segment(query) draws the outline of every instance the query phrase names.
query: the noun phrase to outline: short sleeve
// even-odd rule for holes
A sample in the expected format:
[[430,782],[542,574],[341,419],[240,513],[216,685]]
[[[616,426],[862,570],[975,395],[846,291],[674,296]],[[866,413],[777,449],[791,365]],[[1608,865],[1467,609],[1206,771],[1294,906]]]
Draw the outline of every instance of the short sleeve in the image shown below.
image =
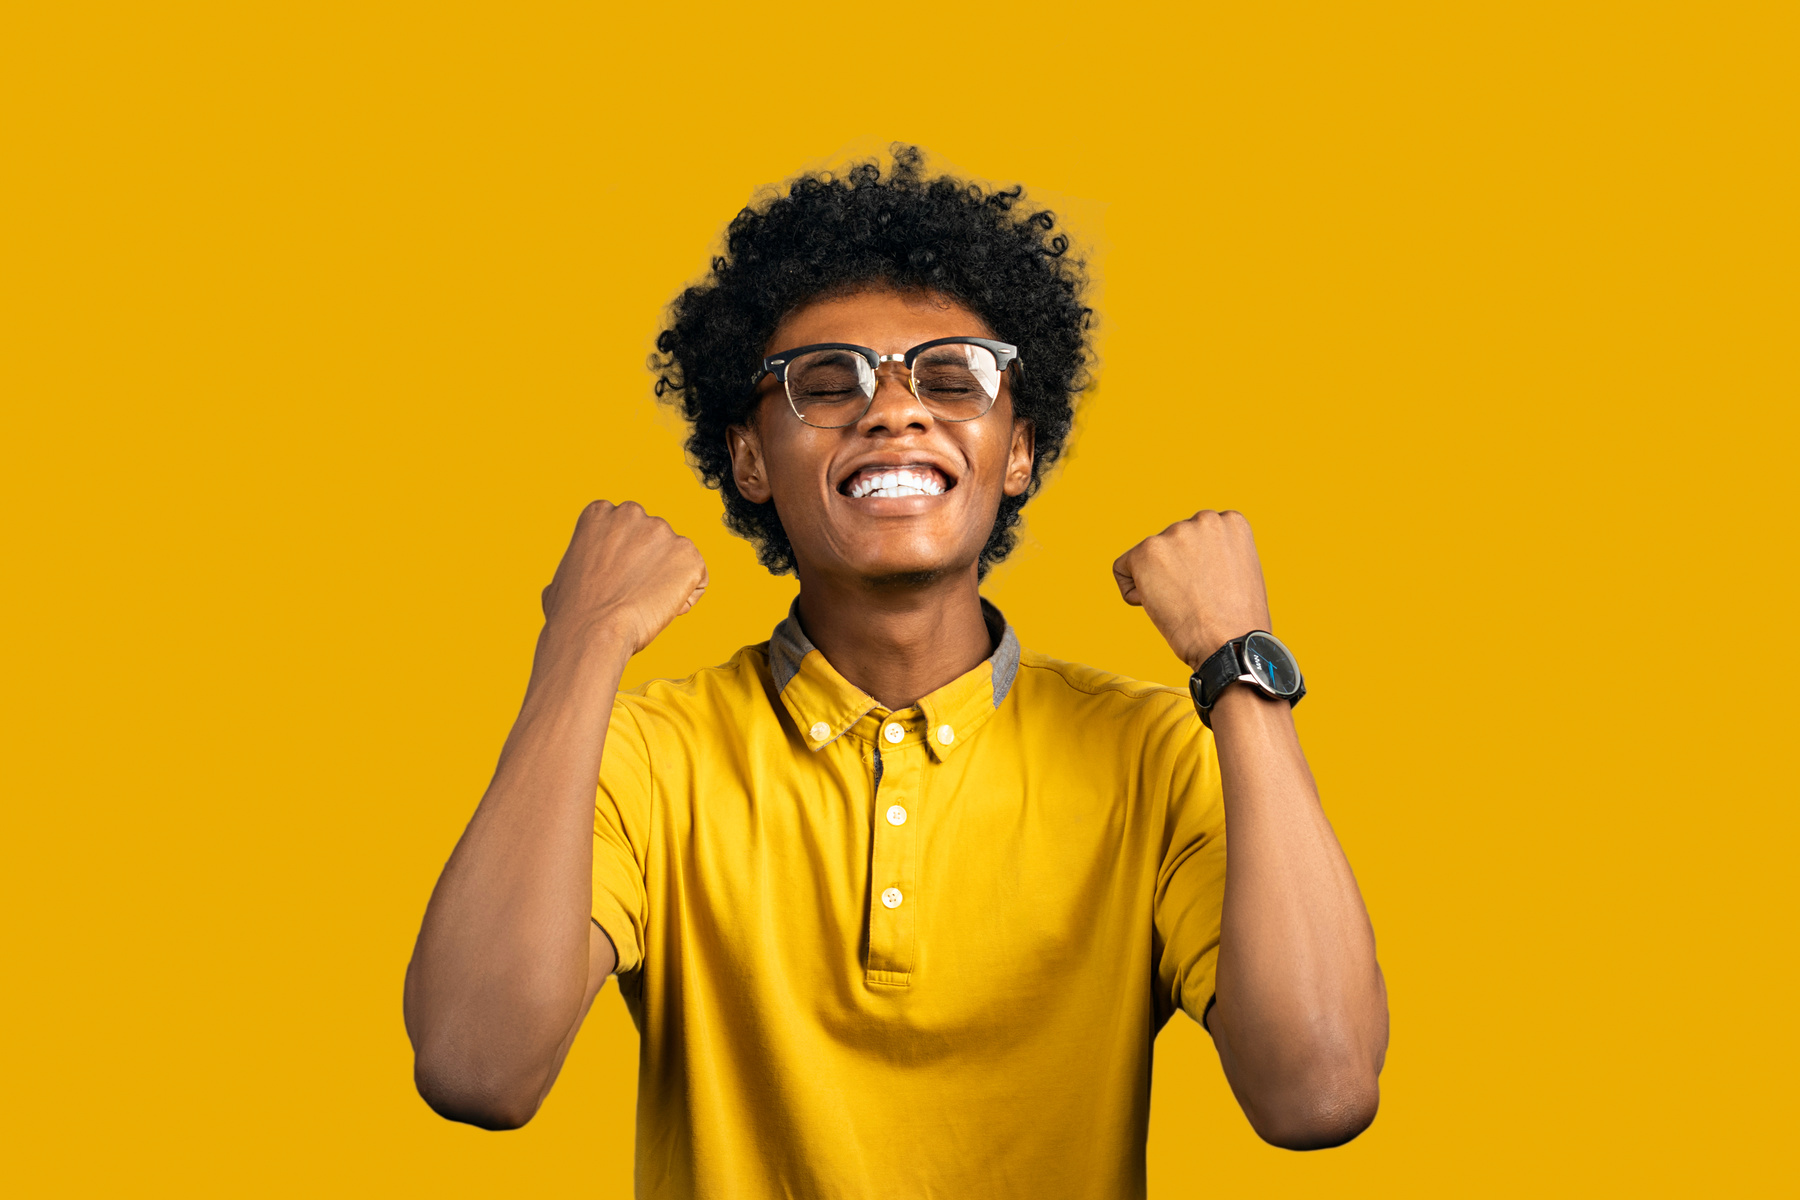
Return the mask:
[[592,879],[592,916],[612,941],[617,953],[617,972],[630,972],[642,964],[647,903],[644,867],[653,791],[653,777],[648,743],[632,706],[636,698],[622,693],[615,698],[602,755],[595,810]]
[[1157,978],[1157,1016],[1159,1024],[1179,1008],[1201,1022],[1214,995],[1226,869],[1225,826],[1221,779],[1213,739],[1190,708],[1167,727],[1152,769],[1167,788],[1166,817],[1153,914]]

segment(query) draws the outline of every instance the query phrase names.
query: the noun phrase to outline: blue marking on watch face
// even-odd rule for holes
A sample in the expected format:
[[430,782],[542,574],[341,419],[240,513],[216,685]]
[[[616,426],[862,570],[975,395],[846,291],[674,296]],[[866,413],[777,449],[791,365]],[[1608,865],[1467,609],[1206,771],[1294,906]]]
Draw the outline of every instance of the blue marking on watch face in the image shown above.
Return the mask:
[[1289,696],[1298,690],[1300,678],[1298,669],[1293,659],[1277,641],[1264,635],[1251,635],[1244,644],[1244,658],[1251,673],[1270,691],[1279,696]]

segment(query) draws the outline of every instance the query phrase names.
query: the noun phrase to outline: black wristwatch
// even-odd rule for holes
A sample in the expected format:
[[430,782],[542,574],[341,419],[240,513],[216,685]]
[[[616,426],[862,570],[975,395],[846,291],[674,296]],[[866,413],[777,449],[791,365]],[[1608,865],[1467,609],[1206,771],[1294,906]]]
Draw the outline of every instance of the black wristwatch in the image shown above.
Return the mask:
[[1190,678],[1190,692],[1203,723],[1210,729],[1210,712],[1226,688],[1233,683],[1246,683],[1270,699],[1284,699],[1294,706],[1306,693],[1303,677],[1291,652],[1269,632],[1257,630],[1228,642],[1206,660]]

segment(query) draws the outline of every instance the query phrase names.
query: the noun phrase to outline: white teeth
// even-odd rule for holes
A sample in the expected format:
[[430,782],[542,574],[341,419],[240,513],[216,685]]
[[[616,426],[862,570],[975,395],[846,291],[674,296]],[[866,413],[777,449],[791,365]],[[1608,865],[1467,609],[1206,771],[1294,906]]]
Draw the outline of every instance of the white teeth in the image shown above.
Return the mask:
[[936,471],[900,468],[895,470],[861,475],[847,491],[852,498],[870,497],[893,498],[921,495],[941,495],[946,489]]

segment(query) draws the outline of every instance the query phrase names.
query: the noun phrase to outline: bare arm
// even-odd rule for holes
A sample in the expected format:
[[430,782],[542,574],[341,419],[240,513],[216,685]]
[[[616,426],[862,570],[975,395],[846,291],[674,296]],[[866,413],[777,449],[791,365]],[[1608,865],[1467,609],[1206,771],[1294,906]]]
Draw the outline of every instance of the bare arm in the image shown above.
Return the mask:
[[592,920],[592,850],[595,790],[612,703],[628,660],[705,591],[705,567],[693,545],[634,504],[595,503],[583,512],[568,550],[544,596],[545,620],[522,710],[503,748],[495,776],[433,890],[406,977],[404,1010],[420,1093],[440,1115],[488,1128],[516,1128],[529,1120],[549,1091],[586,1013],[617,962],[612,944]]
[[1252,1124],[1266,1140],[1293,1149],[1319,1148],[1349,1141],[1374,1119],[1388,1032],[1385,986],[1375,957],[1374,936],[1356,881],[1319,802],[1287,704],[1262,698],[1242,686],[1229,689],[1212,712],[1223,778],[1228,835],[1227,868],[1216,997],[1208,1022],[1228,1079]]
[[[1223,780],[1228,849],[1215,1003],[1206,1021],[1234,1092],[1256,1131],[1271,1143],[1293,1149],[1322,1148],[1351,1140],[1374,1119],[1388,1031],[1385,985],[1376,961],[1373,932],[1352,872],[1322,809],[1286,703],[1265,699],[1241,685],[1228,688],[1211,714]],[[1127,602],[1143,605],[1174,650],[1194,669],[1230,638],[1270,626],[1261,570],[1248,524],[1240,514],[1203,512],[1134,547],[1113,568]]]

